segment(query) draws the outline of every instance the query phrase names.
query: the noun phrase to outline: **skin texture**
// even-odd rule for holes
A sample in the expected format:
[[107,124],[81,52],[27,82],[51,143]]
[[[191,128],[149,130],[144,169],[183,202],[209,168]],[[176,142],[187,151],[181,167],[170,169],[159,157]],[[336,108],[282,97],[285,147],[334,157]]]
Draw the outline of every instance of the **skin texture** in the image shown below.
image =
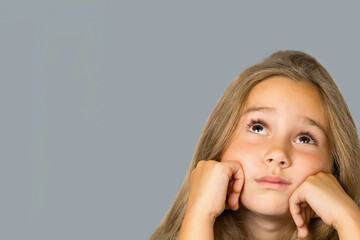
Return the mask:
[[[320,217],[325,223],[334,227],[338,232],[341,239],[360,239],[360,211],[356,204],[348,197],[335,178],[330,174],[331,170],[330,152],[328,139],[326,134],[328,125],[320,96],[316,88],[308,84],[295,82],[287,78],[276,76],[262,81],[252,89],[245,103],[244,111],[239,120],[238,126],[227,146],[220,162],[210,160],[206,161],[200,161],[191,174],[190,185],[190,192],[187,209],[180,233],[179,239],[213,239],[213,225],[216,218],[227,208],[235,210],[242,206],[247,209],[244,222],[248,235],[248,239],[279,239],[286,228],[295,223],[298,228],[298,237],[304,237],[308,234],[307,225],[311,217]],[[264,177],[275,177],[275,179],[261,179]],[[281,180],[283,184],[275,183]],[[348,237],[350,231],[352,235]]]

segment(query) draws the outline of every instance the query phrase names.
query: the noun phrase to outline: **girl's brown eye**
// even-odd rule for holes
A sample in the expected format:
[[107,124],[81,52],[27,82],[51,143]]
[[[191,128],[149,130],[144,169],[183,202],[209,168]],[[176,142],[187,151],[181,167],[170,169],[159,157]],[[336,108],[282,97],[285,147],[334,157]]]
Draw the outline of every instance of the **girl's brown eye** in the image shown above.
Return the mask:
[[263,129],[264,128],[260,125],[255,125],[251,127],[252,131],[257,132],[257,133],[262,131]]
[[318,142],[314,137],[308,136],[307,137],[308,133],[307,135],[303,135],[299,137],[298,138],[296,141],[298,143],[302,143],[309,144],[318,145]]
[[249,131],[251,132],[260,134],[265,135],[267,134],[266,128],[261,124],[254,124],[250,126],[249,127]]
[[299,138],[299,141],[302,142],[306,143],[310,143],[311,140],[307,137],[303,136]]

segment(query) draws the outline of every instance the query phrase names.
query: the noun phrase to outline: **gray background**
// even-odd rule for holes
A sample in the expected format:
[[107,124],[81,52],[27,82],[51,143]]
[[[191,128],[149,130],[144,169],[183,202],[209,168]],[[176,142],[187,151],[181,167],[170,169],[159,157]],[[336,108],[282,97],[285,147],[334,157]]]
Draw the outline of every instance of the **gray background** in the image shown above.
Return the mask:
[[0,190],[0,239],[148,239],[160,222],[171,204],[184,178],[200,133],[210,113],[226,88],[244,68],[257,62],[279,49],[292,49],[304,51],[314,56],[327,68],[339,85],[359,126],[360,119],[359,103],[359,67],[360,43],[359,24],[360,20],[359,5],[351,1],[339,3],[328,1],[257,1],[252,3],[237,1],[71,1],[2,1],[0,5],[0,73],[1,141]]

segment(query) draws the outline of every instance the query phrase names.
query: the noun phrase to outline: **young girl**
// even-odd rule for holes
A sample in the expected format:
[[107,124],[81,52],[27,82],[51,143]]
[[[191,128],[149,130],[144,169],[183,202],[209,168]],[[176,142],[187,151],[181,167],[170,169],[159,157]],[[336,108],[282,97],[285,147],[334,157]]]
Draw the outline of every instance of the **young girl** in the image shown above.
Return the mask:
[[335,83],[327,71],[312,56],[296,51],[279,51],[259,63],[244,70],[225,92],[206,123],[184,182],[173,204],[160,225],[150,239],[175,239],[185,240],[197,239],[319,239],[360,239],[359,181],[360,175],[360,147],[356,127],[345,102]]

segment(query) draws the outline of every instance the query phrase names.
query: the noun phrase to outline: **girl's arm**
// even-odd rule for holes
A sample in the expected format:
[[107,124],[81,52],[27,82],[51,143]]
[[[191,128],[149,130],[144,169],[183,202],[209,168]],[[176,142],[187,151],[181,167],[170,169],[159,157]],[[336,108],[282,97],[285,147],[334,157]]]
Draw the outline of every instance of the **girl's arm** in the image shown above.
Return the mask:
[[348,213],[343,215],[341,220],[341,218],[339,218],[339,219],[338,225],[334,227],[337,231],[341,240],[360,239],[360,210],[356,207],[354,205],[354,211]]
[[214,239],[213,226],[215,221],[209,216],[204,215],[202,212],[190,211],[187,210],[181,228],[179,236],[179,240],[210,240]]
[[[188,200],[186,213],[182,225],[179,235],[179,240],[209,240],[214,238],[213,227],[216,218],[224,211],[225,207],[235,210],[239,209],[239,202],[240,194],[244,181],[243,171],[241,165],[238,161],[233,161],[219,162],[211,160],[207,161],[200,161],[192,172],[190,179],[190,191]],[[226,201],[226,196],[229,199]]]
[[356,204],[346,193],[333,175],[320,172],[318,174],[308,177],[293,193],[289,200],[290,211],[295,222],[298,228],[298,236],[303,238],[307,236],[308,232],[307,226],[311,218],[315,216],[320,217],[325,224],[333,226],[337,231],[341,240],[360,239],[360,209]]

